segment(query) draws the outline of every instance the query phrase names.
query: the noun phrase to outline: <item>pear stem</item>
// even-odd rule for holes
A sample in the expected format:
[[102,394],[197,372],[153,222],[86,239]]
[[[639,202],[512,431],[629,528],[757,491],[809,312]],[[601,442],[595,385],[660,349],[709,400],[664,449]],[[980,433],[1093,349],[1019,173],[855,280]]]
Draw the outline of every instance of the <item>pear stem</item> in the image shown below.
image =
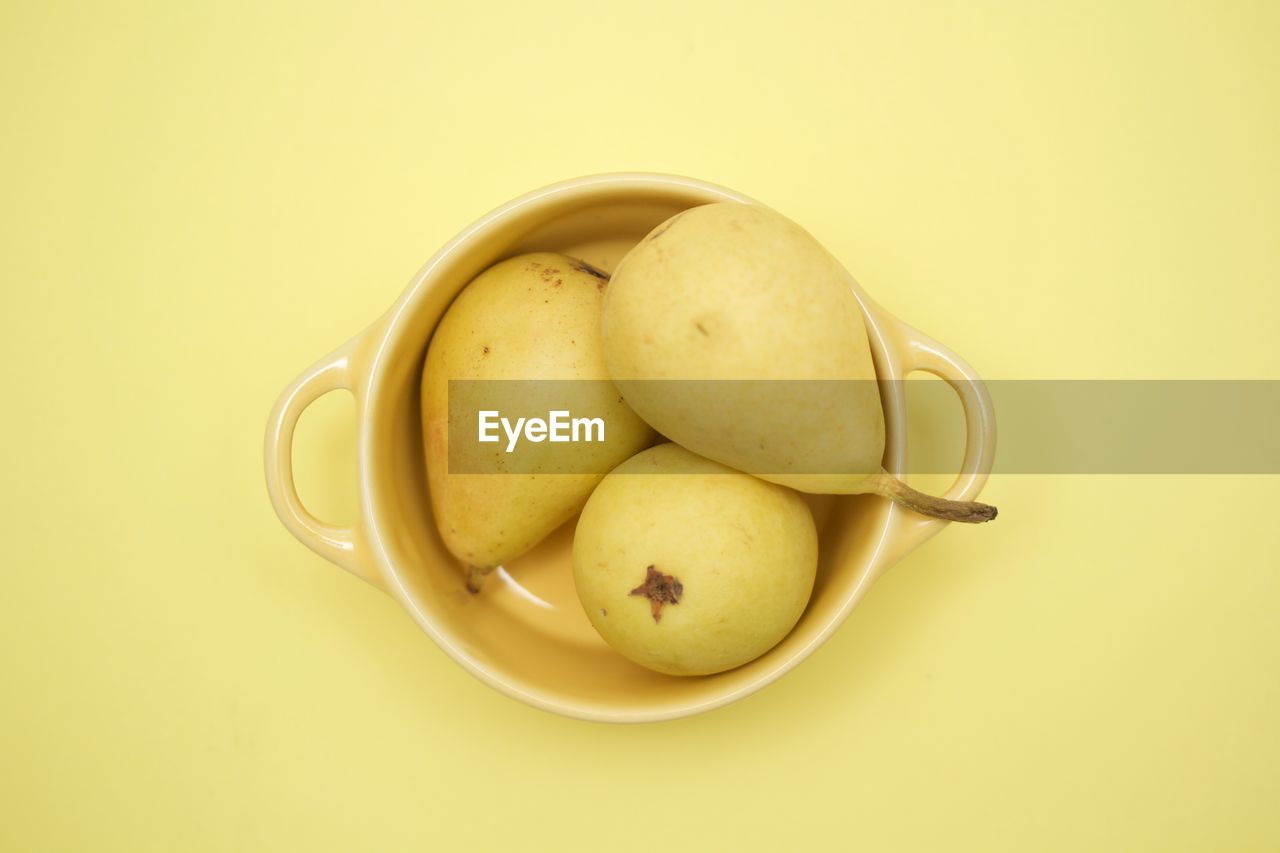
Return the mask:
[[488,575],[491,569],[485,569],[469,564],[466,568],[466,586],[469,592],[473,594],[478,594],[481,590]]
[[933,518],[966,523],[980,523],[989,521],[997,517],[997,507],[977,502],[947,500],[920,492],[884,471],[869,478],[870,492],[889,499],[913,511]]

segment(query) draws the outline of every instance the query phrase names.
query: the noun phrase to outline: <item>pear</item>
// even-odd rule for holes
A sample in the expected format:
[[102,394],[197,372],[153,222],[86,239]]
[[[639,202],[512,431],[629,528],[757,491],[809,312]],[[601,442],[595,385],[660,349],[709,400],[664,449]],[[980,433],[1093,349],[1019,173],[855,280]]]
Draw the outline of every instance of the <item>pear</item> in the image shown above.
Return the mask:
[[[427,473],[433,515],[447,549],[466,566],[468,589],[478,591],[487,573],[526,552],[579,511],[604,473],[654,441],[653,432],[622,400],[605,369],[600,331],[600,313],[608,275],[592,266],[558,253],[533,253],[510,258],[487,269],[467,285],[442,318],[429,344],[422,379],[422,416]],[[505,456],[506,437],[493,444],[479,444],[471,426],[457,434],[469,438],[449,454],[450,380],[510,380],[505,383],[455,383],[454,409],[473,422],[489,388],[508,389],[507,402],[542,398],[599,415],[607,426],[603,441],[594,444],[532,445],[522,457]],[[587,380],[555,383],[526,380]],[[566,465],[567,453],[579,464]]]
[[805,500],[796,492],[725,467],[668,442],[643,451],[612,471],[592,494],[578,522],[573,541],[573,568],[576,591],[591,623],[611,647],[638,664],[671,675],[703,675],[738,667],[768,651],[787,635],[802,615],[813,590],[819,545],[813,517]]
[[804,492],[827,494],[876,493],[926,515],[957,521],[980,522],[996,517],[994,506],[944,500],[917,492],[881,469],[885,438],[883,411],[866,330],[847,271],[819,242],[794,222],[760,205],[719,203],[688,209],[659,225],[625,256],[614,273],[605,300],[602,323],[606,364],[620,391],[635,411],[666,437],[709,459]]

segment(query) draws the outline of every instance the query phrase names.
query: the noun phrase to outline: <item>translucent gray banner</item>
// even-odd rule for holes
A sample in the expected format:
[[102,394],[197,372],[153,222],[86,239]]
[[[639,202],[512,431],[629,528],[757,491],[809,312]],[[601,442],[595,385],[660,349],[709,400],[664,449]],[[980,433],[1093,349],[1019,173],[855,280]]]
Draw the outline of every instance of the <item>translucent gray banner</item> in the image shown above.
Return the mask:
[[[957,395],[944,381],[914,379],[896,382],[691,380],[624,382],[560,380],[456,380],[449,383],[449,472],[473,474],[604,474],[620,461],[617,455],[634,440],[635,424],[621,398],[655,401],[671,411],[692,413],[700,429],[733,446],[761,452],[756,458],[778,460],[777,464],[759,462],[754,473],[852,474],[832,445],[862,439],[868,401],[904,396],[909,439],[906,469],[892,473],[942,474],[956,472],[963,454],[965,425]],[[994,405],[998,436],[994,473],[1027,474],[1280,474],[1280,380],[994,380],[984,383]]]

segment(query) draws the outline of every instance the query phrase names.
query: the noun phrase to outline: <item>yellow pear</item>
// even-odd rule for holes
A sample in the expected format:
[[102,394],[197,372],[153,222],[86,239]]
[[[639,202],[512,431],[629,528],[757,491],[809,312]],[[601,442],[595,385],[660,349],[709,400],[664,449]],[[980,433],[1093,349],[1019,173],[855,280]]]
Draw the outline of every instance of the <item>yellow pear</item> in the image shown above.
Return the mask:
[[[422,415],[427,472],[433,514],[447,549],[467,567],[468,588],[477,592],[487,572],[523,554],[579,511],[604,473],[653,441],[653,431],[630,410],[609,380],[604,364],[599,322],[608,275],[580,261],[554,252],[516,256],[494,265],[470,282],[447,310],[429,344],[422,380]],[[507,435],[490,444],[479,444],[472,424],[480,409],[496,399],[525,407],[535,401],[592,412],[606,425],[600,442],[575,444],[526,443],[519,453],[509,454]],[[455,447],[450,448],[450,403],[453,407]]]
[[976,523],[995,517],[995,508],[978,503],[948,501],[922,494],[882,470],[885,436],[883,411],[867,334],[848,274],[814,237],[782,215],[758,205],[719,203],[688,209],[655,228],[619,263],[606,294],[602,322],[606,364],[620,391],[635,411],[663,435],[705,457],[803,492],[833,494],[877,493],[929,516]]
[[575,587],[590,621],[611,647],[638,664],[673,675],[706,675],[739,666],[767,652],[787,635],[803,613],[813,589],[819,545],[812,513],[800,494],[699,457],[676,445],[662,444],[639,453],[619,466],[595,489],[578,522],[572,547]]

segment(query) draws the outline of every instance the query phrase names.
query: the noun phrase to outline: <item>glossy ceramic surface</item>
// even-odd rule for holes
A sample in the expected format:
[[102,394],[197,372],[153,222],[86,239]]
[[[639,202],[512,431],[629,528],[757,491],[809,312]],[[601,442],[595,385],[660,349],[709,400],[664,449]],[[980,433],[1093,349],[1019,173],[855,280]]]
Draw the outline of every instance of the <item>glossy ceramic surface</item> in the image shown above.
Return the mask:
[[[517,699],[543,709],[583,719],[635,722],[674,718],[719,707],[767,685],[810,655],[845,619],[877,576],[944,527],[874,496],[811,499],[821,533],[820,565],[811,603],[792,633],[766,655],[736,670],[699,678],[666,677],[632,664],[608,648],[585,619],[573,588],[570,560],[572,521],[527,555],[499,570],[478,597],[466,593],[460,568],[444,548],[431,518],[420,434],[419,381],[427,344],[436,324],[456,294],[480,271],[506,256],[534,250],[564,251],[608,270],[652,227],[682,209],[716,201],[753,201],[731,190],[687,178],[653,174],[615,174],[580,178],[535,191],[497,209],[463,231],[425,265],[385,317],[305,371],[282,393],[269,419],[265,449],[267,484],[272,503],[286,527],[313,550],[392,595],[442,649],[481,680]],[[955,389],[963,405],[968,435],[962,471],[946,497],[973,500],[984,486],[994,453],[995,425],[990,399],[971,368],[952,352],[882,310],[851,280],[867,324],[886,414],[886,466],[895,470],[905,462],[905,403],[898,380],[917,370],[937,374]],[[292,479],[291,439],[299,414],[320,395],[342,387],[356,396],[360,519],[354,528],[335,527],[313,517],[300,503]]]

